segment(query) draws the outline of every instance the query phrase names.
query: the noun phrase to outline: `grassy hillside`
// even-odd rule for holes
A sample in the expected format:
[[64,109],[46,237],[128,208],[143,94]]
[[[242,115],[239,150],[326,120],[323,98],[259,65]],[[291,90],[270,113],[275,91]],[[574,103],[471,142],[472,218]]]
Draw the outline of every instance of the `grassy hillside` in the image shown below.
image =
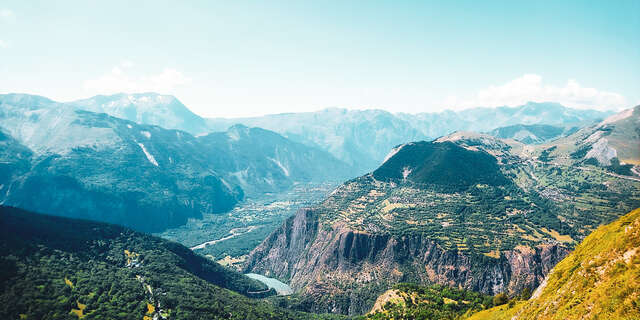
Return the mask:
[[308,319],[316,316],[288,311],[259,300],[251,299],[245,296],[265,296],[273,293],[260,283],[194,254],[181,245],[114,225],[36,214],[13,208],[0,206],[0,306],[0,318],[5,319],[249,319]]
[[546,282],[534,293],[533,298],[525,302],[497,307],[474,314],[470,319],[640,319],[640,209],[636,209],[612,223],[599,228],[590,235],[568,256],[557,265],[548,276]]
[[372,310],[365,316],[358,318],[362,320],[419,319],[456,319],[469,310],[481,310],[493,306],[492,296],[488,296],[472,291],[460,290],[437,285],[427,286],[421,286],[413,284],[399,284],[387,291],[378,298]]

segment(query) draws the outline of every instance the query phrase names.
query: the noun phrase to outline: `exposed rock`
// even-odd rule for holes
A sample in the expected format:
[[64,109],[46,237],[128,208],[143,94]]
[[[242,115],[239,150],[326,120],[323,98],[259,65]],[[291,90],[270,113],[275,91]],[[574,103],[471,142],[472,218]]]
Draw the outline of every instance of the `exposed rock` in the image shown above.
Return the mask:
[[608,145],[608,140],[605,138],[600,138],[597,142],[593,144],[591,150],[586,154],[585,159],[593,158],[597,160],[600,165],[606,166],[611,165],[611,159],[617,157],[616,149],[613,148]]
[[[361,314],[370,310],[375,300],[371,295],[382,293],[390,284],[401,282],[435,283],[493,294],[501,292],[516,294],[526,287],[533,288],[539,285],[552,267],[568,253],[567,249],[557,244],[540,245],[534,248],[520,247],[503,252],[499,259],[482,256],[472,256],[462,251],[444,250],[428,237],[417,235],[398,237],[354,231],[342,224],[325,225],[319,222],[313,210],[303,209],[287,221],[250,254],[244,266],[245,270],[288,281],[292,288],[304,296],[313,296],[313,304],[310,311],[319,312],[334,312],[346,314]],[[356,287],[373,289],[357,291]]]

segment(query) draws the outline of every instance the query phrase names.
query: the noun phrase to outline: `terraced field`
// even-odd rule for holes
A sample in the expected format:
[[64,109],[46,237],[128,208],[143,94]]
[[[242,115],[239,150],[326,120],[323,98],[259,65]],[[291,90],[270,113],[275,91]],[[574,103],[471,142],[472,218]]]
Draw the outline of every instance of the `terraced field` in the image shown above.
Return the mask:
[[[465,187],[442,185],[435,183],[418,183],[409,178],[393,179],[386,181],[380,180],[375,173],[351,180],[339,187],[324,201],[316,206],[322,221],[329,225],[337,223],[344,224],[355,230],[372,233],[387,233],[395,235],[427,234],[444,248],[478,252],[491,257],[498,257],[500,251],[509,250],[519,245],[532,246],[548,242],[559,242],[571,247],[600,225],[612,221],[624,213],[640,205],[640,183],[635,177],[612,174],[607,168],[585,164],[580,166],[565,162],[543,162],[531,156],[516,156],[513,152],[517,149],[489,139],[481,143],[470,141],[458,141],[465,147],[479,148],[494,154],[500,161],[500,172],[510,182],[496,185],[476,183]],[[464,170],[457,167],[448,170]]]

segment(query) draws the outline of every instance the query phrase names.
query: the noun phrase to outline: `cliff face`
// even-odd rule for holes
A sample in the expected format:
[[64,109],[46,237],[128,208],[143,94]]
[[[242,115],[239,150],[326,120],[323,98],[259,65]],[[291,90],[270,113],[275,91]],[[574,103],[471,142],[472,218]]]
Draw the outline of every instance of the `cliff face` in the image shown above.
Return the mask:
[[310,311],[349,314],[361,314],[371,309],[377,295],[392,283],[405,282],[435,283],[493,294],[501,292],[516,293],[526,287],[534,288],[541,282],[550,269],[568,253],[567,249],[556,244],[541,245],[534,248],[520,247],[504,252],[497,258],[467,254],[463,251],[444,250],[426,236],[416,235],[397,237],[385,234],[373,234],[355,231],[342,224],[325,225],[318,222],[317,216],[312,209],[303,209],[287,221],[251,253],[245,264],[245,270],[289,281],[293,288],[312,301]]

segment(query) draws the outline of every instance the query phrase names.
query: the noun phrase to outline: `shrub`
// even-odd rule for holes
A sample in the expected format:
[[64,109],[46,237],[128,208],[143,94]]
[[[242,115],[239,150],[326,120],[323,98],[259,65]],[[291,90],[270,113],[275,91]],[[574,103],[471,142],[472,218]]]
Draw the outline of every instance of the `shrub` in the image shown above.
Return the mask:
[[508,302],[509,299],[505,293],[500,293],[493,297],[493,304],[496,306],[502,305]]

